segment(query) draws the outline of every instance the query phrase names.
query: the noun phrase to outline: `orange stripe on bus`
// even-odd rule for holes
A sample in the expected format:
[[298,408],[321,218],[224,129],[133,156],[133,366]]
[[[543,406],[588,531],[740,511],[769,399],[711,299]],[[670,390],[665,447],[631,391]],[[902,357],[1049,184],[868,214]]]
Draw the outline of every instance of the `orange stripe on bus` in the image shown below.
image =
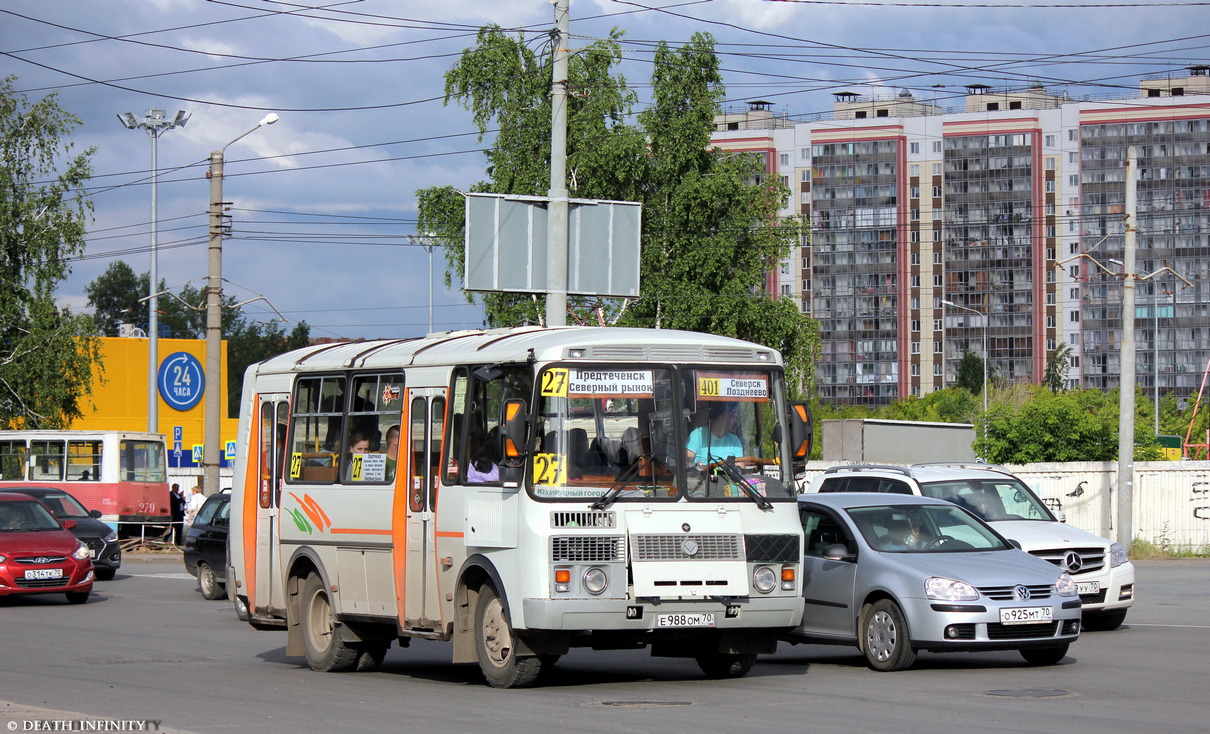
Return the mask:
[[329,528],[328,532],[335,534],[358,534],[381,535],[392,535],[391,529],[369,529],[347,528]]
[[464,532],[448,531],[439,531],[434,534],[438,537],[443,537],[460,538],[464,537]]

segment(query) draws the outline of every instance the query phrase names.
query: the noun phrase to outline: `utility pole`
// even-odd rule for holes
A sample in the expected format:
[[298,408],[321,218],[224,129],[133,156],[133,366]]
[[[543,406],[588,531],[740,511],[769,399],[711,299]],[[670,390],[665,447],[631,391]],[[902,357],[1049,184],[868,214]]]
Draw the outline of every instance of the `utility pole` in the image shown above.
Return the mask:
[[1122,332],[1120,348],[1119,423],[1116,539],[1129,551],[1132,539],[1132,521],[1135,385],[1136,379],[1135,302],[1137,207],[1137,150],[1132,144],[1127,152],[1125,196],[1125,225],[1123,263]]
[[204,396],[205,410],[203,457],[203,494],[211,495],[219,491],[221,439],[221,400],[226,396],[220,395],[222,368],[221,350],[222,334],[221,312],[222,284],[222,255],[223,239],[226,235],[223,212],[227,204],[223,199],[224,154],[227,147],[262,126],[275,123],[279,118],[277,114],[269,113],[253,128],[245,132],[211,153],[207,176],[210,180],[208,271],[206,294],[206,359]]
[[569,0],[555,0],[555,24],[554,51],[551,98],[552,106],[551,153],[547,250],[547,275],[546,326],[566,326],[567,302],[568,241],[569,206],[566,179],[567,90],[569,27]]
[[128,129],[142,129],[147,131],[151,140],[151,208],[150,241],[151,254],[149,275],[148,322],[149,353],[148,366],[148,432],[159,433],[157,380],[158,368],[158,297],[159,291],[157,261],[158,249],[157,245],[158,211],[157,191],[158,187],[158,138],[164,131],[185,126],[189,118],[189,114],[180,109],[171,120],[167,118],[164,110],[152,109],[142,120],[138,120],[130,113],[117,114],[119,121]]

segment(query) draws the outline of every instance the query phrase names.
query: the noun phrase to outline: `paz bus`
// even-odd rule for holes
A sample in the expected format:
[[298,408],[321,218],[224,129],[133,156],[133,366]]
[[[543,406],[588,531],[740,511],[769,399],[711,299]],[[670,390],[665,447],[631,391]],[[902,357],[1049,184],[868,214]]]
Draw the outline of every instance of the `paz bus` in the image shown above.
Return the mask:
[[245,376],[230,520],[229,594],[256,629],[286,629],[288,652],[320,671],[374,669],[394,642],[405,648],[413,638],[451,641],[453,662],[478,663],[489,684],[502,688],[527,686],[571,648],[628,649],[649,646],[653,655],[692,658],[709,677],[742,677],[759,653],[773,653],[779,634],[797,626],[804,611],[800,575],[803,533],[796,505],[795,464],[808,458],[810,429],[806,405],[787,401],[780,353],[732,338],[667,330],[580,327],[526,328],[435,333],[422,338],[316,345],[250,365]]
[[64,489],[81,501],[88,510],[100,510],[102,520],[121,532],[138,536],[138,524],[165,524],[171,520],[165,441],[163,434],[104,430],[0,430],[0,488],[52,486]]

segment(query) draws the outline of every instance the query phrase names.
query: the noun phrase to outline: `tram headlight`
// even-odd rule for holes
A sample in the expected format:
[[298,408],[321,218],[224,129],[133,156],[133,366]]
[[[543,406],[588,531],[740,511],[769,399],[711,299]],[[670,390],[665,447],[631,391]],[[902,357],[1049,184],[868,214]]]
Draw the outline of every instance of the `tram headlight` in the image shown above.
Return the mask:
[[778,580],[778,574],[771,568],[767,566],[761,566],[754,570],[753,579],[753,584],[757,590],[763,593],[769,593],[776,587]]
[[598,595],[605,591],[608,586],[608,577],[604,569],[597,567],[591,567],[585,571],[582,580],[584,588],[589,594]]

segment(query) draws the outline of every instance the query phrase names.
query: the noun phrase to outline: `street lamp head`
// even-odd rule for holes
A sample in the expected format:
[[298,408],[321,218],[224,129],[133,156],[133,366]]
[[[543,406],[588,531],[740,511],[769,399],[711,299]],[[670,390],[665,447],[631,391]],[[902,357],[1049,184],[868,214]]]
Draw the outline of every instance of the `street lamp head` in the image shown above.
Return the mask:
[[184,127],[190,117],[189,113],[179,109],[169,127]]
[[952,303],[954,302],[947,300],[943,299],[939,301],[941,304],[949,306],[955,306],[958,304]]
[[280,119],[278,114],[274,113],[269,113],[263,118],[258,122],[258,127],[268,125],[274,124]]
[[130,112],[118,114],[117,116],[120,122],[128,129],[133,129],[138,126],[138,121]]

